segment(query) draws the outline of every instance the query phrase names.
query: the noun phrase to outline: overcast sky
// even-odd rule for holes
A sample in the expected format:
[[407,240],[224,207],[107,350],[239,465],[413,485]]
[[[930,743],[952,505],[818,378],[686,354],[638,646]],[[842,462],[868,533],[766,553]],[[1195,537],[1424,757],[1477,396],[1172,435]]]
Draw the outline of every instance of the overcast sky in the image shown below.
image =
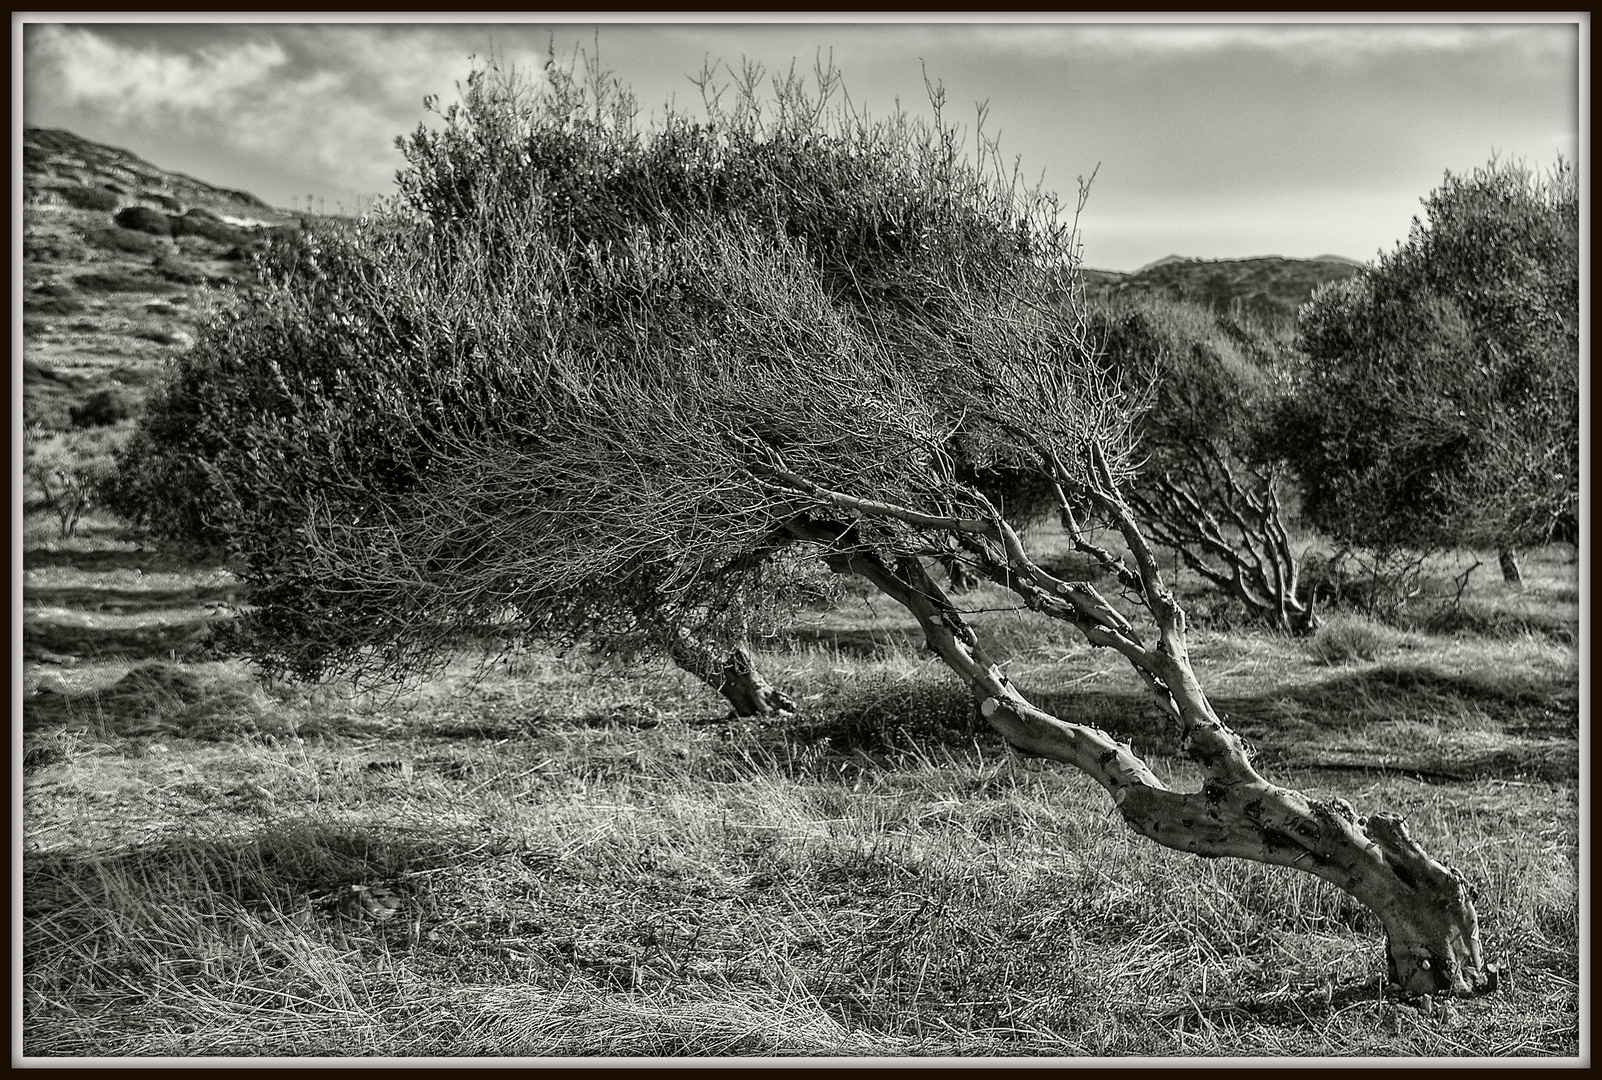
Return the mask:
[[900,104],[927,113],[923,71],[948,91],[947,115],[971,121],[974,102],[989,101],[988,132],[1000,132],[1003,150],[1071,201],[1077,178],[1100,167],[1081,226],[1087,265],[1128,271],[1169,254],[1211,258],[1339,254],[1364,261],[1393,246],[1445,171],[1465,172],[1499,152],[1544,167],[1579,150],[1580,36],[1576,23],[980,23],[974,22],[452,23],[446,15],[408,23],[229,23],[224,16],[186,23],[28,22],[21,37],[22,111],[27,122],[68,130],[217,185],[248,189],[276,206],[302,208],[313,193],[329,211],[390,192],[401,160],[393,140],[422,121],[425,93],[452,99],[475,54],[538,68],[552,33],[560,56],[599,40],[602,63],[633,89],[647,112],[674,96],[687,108],[700,100],[688,78],[707,60],[809,69],[820,52],[842,70],[851,99],[881,114]]

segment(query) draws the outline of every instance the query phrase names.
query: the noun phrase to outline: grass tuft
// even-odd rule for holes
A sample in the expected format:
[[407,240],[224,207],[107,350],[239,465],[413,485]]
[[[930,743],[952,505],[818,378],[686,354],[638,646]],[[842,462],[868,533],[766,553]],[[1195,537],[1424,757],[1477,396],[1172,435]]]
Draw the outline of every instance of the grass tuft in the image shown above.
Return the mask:
[[1354,615],[1330,616],[1308,640],[1306,646],[1307,655],[1316,663],[1327,665],[1345,664],[1358,660],[1375,660],[1395,649],[1402,642],[1402,636],[1393,629],[1371,619]]

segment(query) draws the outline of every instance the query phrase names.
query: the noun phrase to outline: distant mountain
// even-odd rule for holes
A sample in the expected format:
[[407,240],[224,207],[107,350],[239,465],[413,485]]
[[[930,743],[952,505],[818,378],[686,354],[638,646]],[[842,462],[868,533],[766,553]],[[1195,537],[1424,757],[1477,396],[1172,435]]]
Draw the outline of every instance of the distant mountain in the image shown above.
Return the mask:
[[1139,274],[1170,263],[1190,261],[1184,257],[1176,254],[1172,254],[1138,268],[1134,273]]
[[1239,259],[1206,260],[1167,256],[1130,273],[1090,269],[1082,271],[1088,293],[1093,297],[1158,295],[1223,308],[1237,302],[1253,313],[1273,319],[1290,319],[1320,285],[1354,276],[1365,264],[1341,256],[1327,255],[1312,259],[1291,259],[1274,256]]

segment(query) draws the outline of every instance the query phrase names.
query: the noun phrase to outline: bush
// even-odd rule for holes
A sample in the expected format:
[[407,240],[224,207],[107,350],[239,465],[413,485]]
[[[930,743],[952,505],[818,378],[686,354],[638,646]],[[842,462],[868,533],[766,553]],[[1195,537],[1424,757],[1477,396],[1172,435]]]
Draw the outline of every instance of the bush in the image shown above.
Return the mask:
[[70,185],[53,189],[55,195],[62,200],[75,208],[93,211],[111,211],[116,209],[120,200],[116,194],[103,188],[80,185]]
[[78,274],[73,283],[81,290],[93,292],[132,292],[157,291],[163,289],[165,285],[145,272],[131,272],[116,270]]
[[105,250],[144,255],[155,255],[167,249],[163,239],[157,236],[117,226],[83,228],[79,231],[92,246]]
[[89,396],[83,403],[69,408],[69,415],[74,428],[106,427],[126,419],[131,415],[129,406],[121,391],[107,388],[97,391]]
[[1291,360],[1288,333],[1240,309],[1221,313],[1189,302],[1152,297],[1091,303],[1088,318],[1094,336],[1104,344],[1104,362],[1131,394],[1145,393],[1150,403],[1137,425],[1144,459],[1128,496],[1158,541],[1180,554],[1191,569],[1236,600],[1253,619],[1287,630],[1304,633],[1314,624],[1314,607],[1302,586],[1298,552],[1292,546],[1283,505],[1289,495],[1282,467],[1265,435],[1264,418],[1272,414]]
[[81,236],[68,232],[46,231],[30,226],[24,231],[23,250],[25,260],[56,263],[73,263],[82,261],[89,256],[89,248]]
[[172,255],[164,255],[155,262],[154,268],[161,277],[176,284],[191,285],[204,284],[208,279],[206,273],[194,264]]
[[1427,223],[1415,219],[1409,238],[1372,268],[1346,282],[1321,289],[1302,310],[1298,342],[1306,356],[1279,422],[1277,440],[1304,488],[1304,513],[1314,525],[1343,545],[1386,551],[1483,547],[1503,550],[1543,543],[1577,506],[1579,471],[1579,402],[1578,197],[1574,169],[1562,161],[1545,177],[1496,161],[1466,176],[1452,176],[1425,200]]
[[[468,546],[439,558],[443,573],[485,571],[463,602],[439,602],[435,585],[401,596],[389,572],[364,595],[348,571],[328,576],[322,562],[352,556],[370,567],[377,553],[341,530],[373,520],[367,512],[336,510],[338,534],[295,535],[332,500],[355,499],[382,515],[425,498],[452,475],[479,476],[480,464],[434,465],[466,445],[542,446],[538,428],[567,391],[539,389],[551,332],[584,365],[611,357],[634,378],[676,380],[657,364],[684,363],[683,379],[733,380],[724,393],[739,394],[736,370],[715,370],[722,351],[749,370],[750,400],[720,406],[763,432],[777,425],[765,380],[771,376],[798,425],[823,425],[830,454],[867,443],[850,468],[853,479],[917,466],[874,441],[891,437],[879,419],[850,435],[801,398],[788,373],[820,362],[833,378],[847,355],[878,364],[878,352],[855,345],[871,323],[895,342],[884,355],[920,358],[905,392],[938,396],[976,375],[969,353],[1018,358],[1011,334],[1063,355],[1063,394],[1087,361],[1075,319],[1022,311],[1016,298],[1072,266],[1067,256],[1045,265],[1068,226],[1024,192],[967,172],[954,147],[908,122],[794,117],[769,123],[745,116],[700,125],[678,116],[649,138],[635,139],[624,117],[570,123],[555,100],[519,116],[515,90],[495,101],[479,83],[472,108],[439,136],[423,128],[408,142],[403,211],[359,227],[274,230],[263,292],[219,321],[179,363],[176,380],[154,397],[127,456],[126,517],[142,502],[152,523],[187,540],[233,543],[252,582],[260,657],[309,675],[382,650],[395,671],[431,662],[462,628],[561,641],[577,635],[617,650],[645,635],[672,649],[676,619],[715,639],[785,606],[822,568],[798,569],[781,544],[744,550],[758,519],[673,504],[674,524],[650,523],[648,546],[576,574],[558,551],[487,554],[483,533],[448,532],[413,549]],[[971,472],[1034,454],[964,432],[950,458]],[[574,504],[591,521],[624,512],[609,493]],[[570,404],[549,422],[583,426],[587,405]],[[630,344],[625,326],[652,327],[660,343]],[[701,440],[686,461],[711,462],[722,450]],[[1111,410],[1083,423],[1121,426],[1128,421]],[[551,481],[559,485],[596,475],[590,467]],[[498,515],[488,491],[466,499]],[[805,325],[807,337],[787,344],[788,328]],[[962,416],[953,405],[944,435]]]
[[85,307],[83,302],[70,294],[58,295],[31,296],[25,299],[24,308],[25,312],[57,316],[69,316],[82,312]]
[[61,537],[70,538],[85,515],[97,505],[100,485],[115,474],[114,447],[102,433],[80,433],[46,439],[40,430],[31,426],[24,431],[24,506],[28,509],[47,509],[57,516]]
[[1371,620],[1356,616],[1333,616],[1322,624],[1307,641],[1306,653],[1314,662],[1327,665],[1336,665],[1358,660],[1374,660],[1397,644],[1399,637],[1395,631]]
[[117,212],[113,219],[118,226],[128,229],[160,236],[170,236],[172,232],[171,221],[166,214],[147,207],[135,205],[127,207]]

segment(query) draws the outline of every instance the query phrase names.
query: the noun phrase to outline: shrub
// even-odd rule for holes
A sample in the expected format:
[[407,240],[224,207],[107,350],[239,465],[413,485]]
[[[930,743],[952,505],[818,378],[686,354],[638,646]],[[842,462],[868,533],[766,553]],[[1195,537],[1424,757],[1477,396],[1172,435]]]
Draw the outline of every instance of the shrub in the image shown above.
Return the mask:
[[31,226],[24,229],[23,252],[25,260],[49,263],[74,263],[88,258],[89,250],[82,237],[71,232],[50,230],[46,231]]
[[160,236],[170,236],[172,232],[171,221],[167,215],[159,211],[143,206],[136,205],[127,207],[117,212],[113,219],[115,224],[123,228]]
[[1375,660],[1399,641],[1396,632],[1369,619],[1358,616],[1343,615],[1329,617],[1306,642],[1307,655],[1317,663],[1328,665],[1344,664],[1356,660]]
[[161,277],[176,284],[191,285],[204,284],[208,279],[206,273],[191,262],[172,255],[163,255],[154,263],[154,268]]
[[24,311],[43,315],[68,316],[82,312],[85,307],[84,303],[73,295],[59,295],[31,296],[24,300]]
[[106,270],[79,274],[74,279],[74,284],[81,290],[93,292],[132,292],[157,291],[164,287],[164,283],[142,271],[131,272],[120,270]]
[[1466,176],[1452,176],[1424,201],[1427,221],[1415,220],[1408,239],[1364,274],[1320,290],[1302,310],[1298,341],[1305,356],[1279,422],[1278,444],[1302,483],[1304,514],[1340,544],[1382,551],[1477,547],[1506,550],[1545,542],[1577,505],[1579,474],[1579,407],[1578,196],[1574,169],[1562,161],[1544,178],[1521,166],[1493,163]]
[[75,208],[93,211],[114,211],[120,203],[116,194],[103,188],[80,185],[68,185],[53,189],[55,195],[62,200]]
[[114,447],[101,433],[83,433],[47,438],[36,428],[31,426],[24,432],[24,454],[25,506],[50,510],[57,518],[61,537],[70,538],[85,515],[97,505],[99,485],[115,473]]
[[171,222],[173,237],[196,236],[219,244],[232,246],[240,244],[244,238],[245,231],[230,225],[211,212],[199,207],[190,210],[182,216],[173,218]]
[[109,426],[130,417],[130,408],[123,394],[115,389],[108,388],[94,392],[81,404],[68,408],[73,428],[84,428]]
[[117,226],[82,228],[81,233],[90,244],[100,249],[142,255],[155,255],[165,250],[166,246],[163,239],[157,236]]
[[1092,332],[1103,345],[1104,361],[1131,393],[1147,392],[1149,400],[1137,426],[1144,459],[1128,495],[1159,542],[1177,552],[1191,569],[1241,604],[1253,619],[1295,632],[1309,631],[1315,623],[1313,602],[1302,586],[1300,559],[1286,525],[1284,469],[1265,438],[1264,419],[1281,393],[1290,351],[1288,334],[1239,308],[1221,313],[1190,302],[1149,297],[1091,303],[1088,317]]

